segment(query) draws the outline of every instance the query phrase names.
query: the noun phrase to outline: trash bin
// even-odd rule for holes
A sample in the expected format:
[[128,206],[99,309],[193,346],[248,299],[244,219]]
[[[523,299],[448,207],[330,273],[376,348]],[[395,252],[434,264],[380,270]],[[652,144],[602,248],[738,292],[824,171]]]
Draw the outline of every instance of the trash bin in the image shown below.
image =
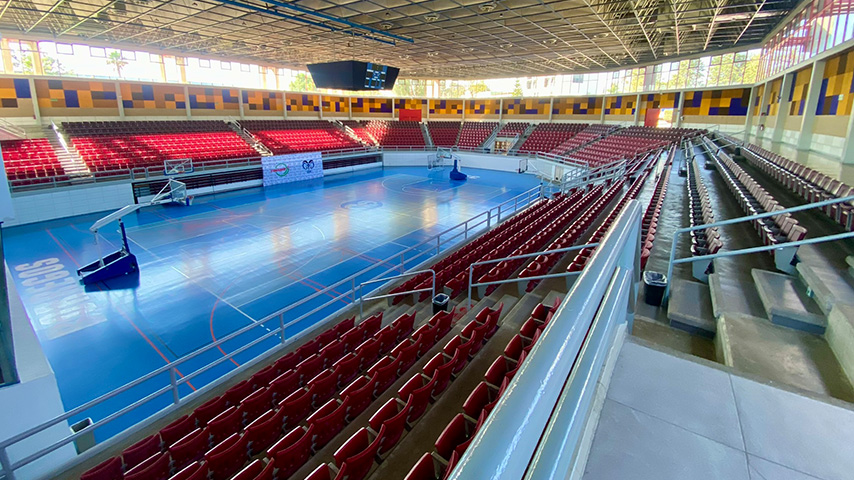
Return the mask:
[[[95,446],[94,430],[92,430],[78,437],[73,441],[77,453],[80,454]],[[70,426],[72,434],[77,433],[91,426],[93,422],[91,418],[86,418]]]
[[652,306],[661,306],[662,301],[665,289],[667,285],[667,277],[662,273],[651,271],[644,271],[643,279],[645,286],[645,303]]
[[450,298],[447,294],[441,293],[434,296],[432,304],[433,306],[433,315],[442,311],[448,311],[448,306]]

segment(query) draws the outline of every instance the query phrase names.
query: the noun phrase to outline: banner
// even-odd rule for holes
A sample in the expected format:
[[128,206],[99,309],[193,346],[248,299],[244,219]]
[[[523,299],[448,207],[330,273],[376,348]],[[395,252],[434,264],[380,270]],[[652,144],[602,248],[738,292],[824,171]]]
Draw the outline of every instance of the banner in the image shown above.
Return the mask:
[[307,153],[303,153],[262,157],[263,181],[263,186],[269,186],[293,182],[313,179],[323,177],[323,171],[322,158],[320,152],[311,152]]

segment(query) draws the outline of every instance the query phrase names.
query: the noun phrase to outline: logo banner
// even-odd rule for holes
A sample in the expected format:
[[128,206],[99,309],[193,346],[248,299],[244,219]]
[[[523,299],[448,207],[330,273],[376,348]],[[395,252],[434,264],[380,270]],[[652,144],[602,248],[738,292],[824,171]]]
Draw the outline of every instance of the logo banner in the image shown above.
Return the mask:
[[323,171],[322,158],[320,152],[310,152],[308,153],[303,153],[262,157],[263,183],[264,187],[275,185],[318,178],[323,177]]

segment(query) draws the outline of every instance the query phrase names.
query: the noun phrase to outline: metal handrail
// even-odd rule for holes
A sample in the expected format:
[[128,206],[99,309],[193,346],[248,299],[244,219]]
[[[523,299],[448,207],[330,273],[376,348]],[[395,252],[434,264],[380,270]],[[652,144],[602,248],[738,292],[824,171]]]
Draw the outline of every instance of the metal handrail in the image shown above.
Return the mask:
[[[125,414],[170,391],[173,395],[173,405],[166,408],[174,408],[198,393],[191,393],[182,399],[178,387],[206,371],[230,359],[264,340],[281,335],[281,344],[258,355],[253,361],[303,337],[305,330],[289,338],[286,333],[287,328],[341,300],[353,294],[352,306],[355,301],[356,288],[355,279],[383,265],[393,265],[391,269],[384,270],[371,279],[375,279],[434,252],[430,248],[410,257],[405,255],[435,241],[437,253],[441,251],[442,236],[462,227],[466,230],[444,240],[448,243],[461,236],[468,237],[469,232],[485,224],[489,227],[502,221],[502,208],[510,209],[509,205],[513,205],[513,213],[518,212],[520,207],[526,208],[542,196],[542,188],[538,186],[528,190],[423,241],[359,271],[259,320],[253,322],[219,339],[114,390],[16,435],[0,442],[0,464],[5,480],[15,480],[14,471],[64,446]],[[79,431],[61,439],[22,459],[12,462],[8,455],[8,448],[26,439],[167,372],[170,376],[170,384],[161,388],[137,401]],[[263,327],[272,320],[279,320],[279,326],[265,333],[259,338],[184,376],[178,372],[180,365],[221,345],[234,338],[258,327]],[[351,281],[352,287],[349,291],[334,297],[320,306],[286,323],[283,318],[285,313],[317,297],[330,294],[336,287]],[[486,217],[482,221],[472,224],[473,220]]]
[[580,276],[557,310],[487,419],[450,475],[449,480],[518,480],[524,477],[537,451],[549,447],[552,439],[544,435],[571,374],[584,375],[585,365],[577,361],[584,345],[589,343],[588,331],[615,277],[619,278],[626,271],[630,277],[628,292],[628,311],[614,311],[609,321],[627,321],[631,319],[640,270],[640,241],[642,209],[639,201],[631,199],[605,235]]
[[[676,251],[678,236],[683,233],[739,223],[817,208],[829,205],[854,201],[854,195],[845,197],[835,198],[784,209],[710,223],[677,229],[673,234],[667,275],[668,279],[672,278],[674,264],[689,263],[705,260],[713,260],[717,258],[728,257],[765,251],[776,250],[807,244],[820,243],[854,237],[854,232],[850,232],[814,238],[759,247],[755,247],[700,256],[688,257],[676,260]],[[672,282],[668,282],[663,295],[663,304],[669,299],[670,286]]]
[[[423,269],[399,274],[394,276],[375,279],[360,283],[358,287],[359,293],[359,306],[360,310],[359,315],[360,321],[363,317],[363,309],[364,301],[385,298],[390,298],[402,295],[406,295],[426,291],[432,291],[431,297],[435,296],[436,280],[436,273],[434,269]],[[388,282],[395,279],[418,275],[427,272],[432,273],[432,287],[401,292],[393,292],[388,294],[368,297],[363,296],[363,287],[368,284],[380,282]]]
[[[508,260],[512,260],[535,257],[543,254],[560,253],[584,249],[585,248],[597,247],[600,243],[596,242],[583,245],[543,251],[513,256],[487,260],[473,263],[469,266],[468,285],[468,300],[467,307],[469,311],[472,306],[472,287],[482,286],[494,284],[513,283],[517,283],[521,281],[533,280],[538,278],[532,277],[526,277],[507,280],[478,283],[473,283],[473,271],[475,266],[497,263]],[[562,277],[567,275],[558,275]]]

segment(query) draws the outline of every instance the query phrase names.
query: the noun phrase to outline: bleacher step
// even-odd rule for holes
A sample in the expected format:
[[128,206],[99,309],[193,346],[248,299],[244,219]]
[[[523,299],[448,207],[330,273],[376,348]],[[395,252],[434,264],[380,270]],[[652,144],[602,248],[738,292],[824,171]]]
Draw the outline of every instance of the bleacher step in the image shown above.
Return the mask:
[[715,343],[718,361],[739,371],[771,381],[793,386],[823,395],[827,395],[850,402],[854,399],[854,389],[844,375],[841,366],[825,338],[800,331],[771,324],[767,319],[736,314],[726,314],[718,319]]
[[823,313],[816,302],[807,295],[806,290],[795,277],[783,274],[757,269],[751,270],[759,296],[765,308],[767,318],[774,324],[819,335],[824,333],[827,323]]
[[709,286],[699,283],[675,278],[672,282],[671,293],[668,305],[667,316],[672,327],[687,331],[696,334],[709,337],[714,336],[716,331],[716,325],[712,308],[711,294]]
[[841,271],[831,267],[825,267],[801,262],[795,267],[800,279],[807,287],[807,294],[813,298],[825,315],[829,315],[835,304],[840,303],[854,305],[854,278],[847,276]]
[[825,337],[841,366],[849,381],[854,385],[854,305],[840,304],[836,304],[828,317],[828,326],[826,332]]
[[760,316],[765,315],[764,307],[756,291],[753,280],[749,275],[740,276],[731,271],[726,275],[722,273],[713,273],[709,275],[709,285],[713,310],[713,314],[716,319],[727,313]]

